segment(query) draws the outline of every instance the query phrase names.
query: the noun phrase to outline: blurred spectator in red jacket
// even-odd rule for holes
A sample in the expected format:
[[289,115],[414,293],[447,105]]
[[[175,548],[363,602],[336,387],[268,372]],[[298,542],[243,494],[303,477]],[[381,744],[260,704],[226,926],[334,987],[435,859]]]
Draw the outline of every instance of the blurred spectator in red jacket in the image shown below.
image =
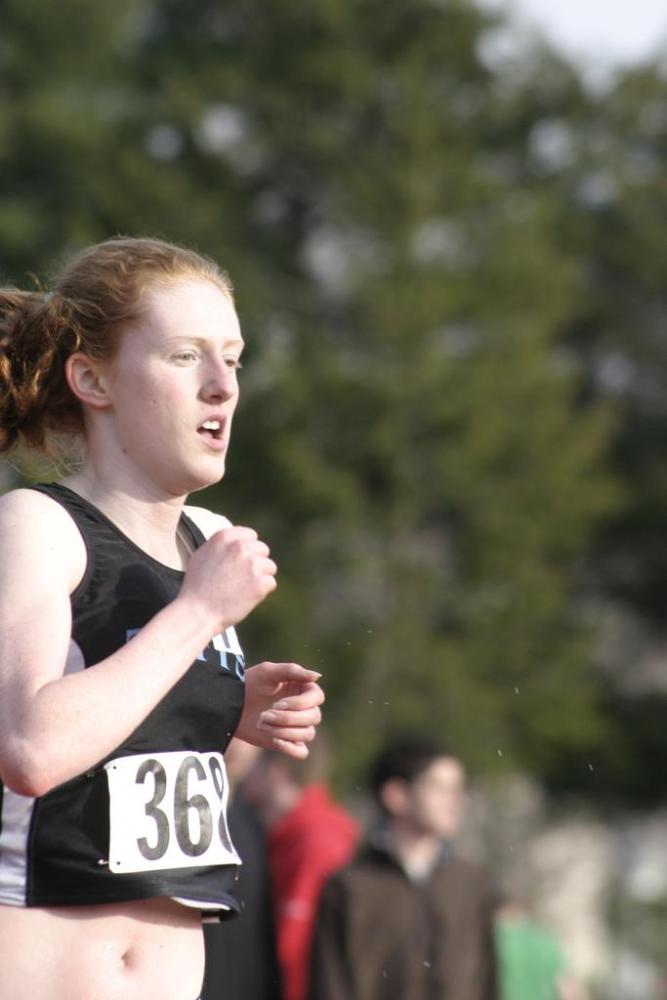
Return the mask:
[[283,985],[283,1000],[304,1000],[307,995],[313,927],[322,887],[331,874],[350,860],[358,844],[360,831],[356,820],[332,798],[325,780],[327,769],[327,749],[321,733],[306,761],[296,761],[274,752],[264,751],[243,782],[243,793],[257,810],[265,826],[275,915],[278,955]]

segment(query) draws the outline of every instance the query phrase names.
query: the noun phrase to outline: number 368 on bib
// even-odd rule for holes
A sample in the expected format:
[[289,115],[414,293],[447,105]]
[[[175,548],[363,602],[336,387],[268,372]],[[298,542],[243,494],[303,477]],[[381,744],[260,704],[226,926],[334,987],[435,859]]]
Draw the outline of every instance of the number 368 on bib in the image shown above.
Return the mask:
[[110,808],[110,839],[109,870],[119,874],[154,870],[213,865],[240,864],[240,859],[231,841],[226,818],[226,809],[229,790],[224,761],[221,753],[196,753],[187,750],[121,757],[105,764],[108,779]]

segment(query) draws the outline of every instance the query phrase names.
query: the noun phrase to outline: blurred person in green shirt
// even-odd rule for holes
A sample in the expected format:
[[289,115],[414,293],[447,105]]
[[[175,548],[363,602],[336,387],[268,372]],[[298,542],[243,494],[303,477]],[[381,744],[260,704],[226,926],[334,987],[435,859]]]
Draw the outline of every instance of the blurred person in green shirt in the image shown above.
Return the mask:
[[498,911],[496,921],[495,934],[499,968],[501,1000],[588,1000],[587,990],[569,973],[564,952],[552,932],[538,924],[530,915],[526,906],[516,899],[505,901]]

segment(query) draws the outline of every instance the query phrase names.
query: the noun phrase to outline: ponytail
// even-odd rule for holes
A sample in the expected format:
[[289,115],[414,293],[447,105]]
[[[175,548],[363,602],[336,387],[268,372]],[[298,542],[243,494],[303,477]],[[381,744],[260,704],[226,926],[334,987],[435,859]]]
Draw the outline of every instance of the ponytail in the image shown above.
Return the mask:
[[48,434],[50,430],[78,433],[82,430],[82,413],[78,402],[67,385],[64,369],[64,361],[79,345],[80,337],[75,330],[71,306],[61,295],[13,289],[0,289],[0,453],[6,453],[21,443],[48,453]]

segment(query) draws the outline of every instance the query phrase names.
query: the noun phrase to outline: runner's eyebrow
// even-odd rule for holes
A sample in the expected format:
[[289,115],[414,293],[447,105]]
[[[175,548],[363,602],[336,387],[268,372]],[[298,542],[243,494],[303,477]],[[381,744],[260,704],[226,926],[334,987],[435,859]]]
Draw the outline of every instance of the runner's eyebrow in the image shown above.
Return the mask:
[[[168,343],[177,342],[181,343],[185,342],[208,346],[214,343],[209,337],[195,334],[177,334],[166,337],[165,340]],[[241,352],[245,348],[245,340],[235,337],[224,341],[224,348],[233,347],[238,347]]]

